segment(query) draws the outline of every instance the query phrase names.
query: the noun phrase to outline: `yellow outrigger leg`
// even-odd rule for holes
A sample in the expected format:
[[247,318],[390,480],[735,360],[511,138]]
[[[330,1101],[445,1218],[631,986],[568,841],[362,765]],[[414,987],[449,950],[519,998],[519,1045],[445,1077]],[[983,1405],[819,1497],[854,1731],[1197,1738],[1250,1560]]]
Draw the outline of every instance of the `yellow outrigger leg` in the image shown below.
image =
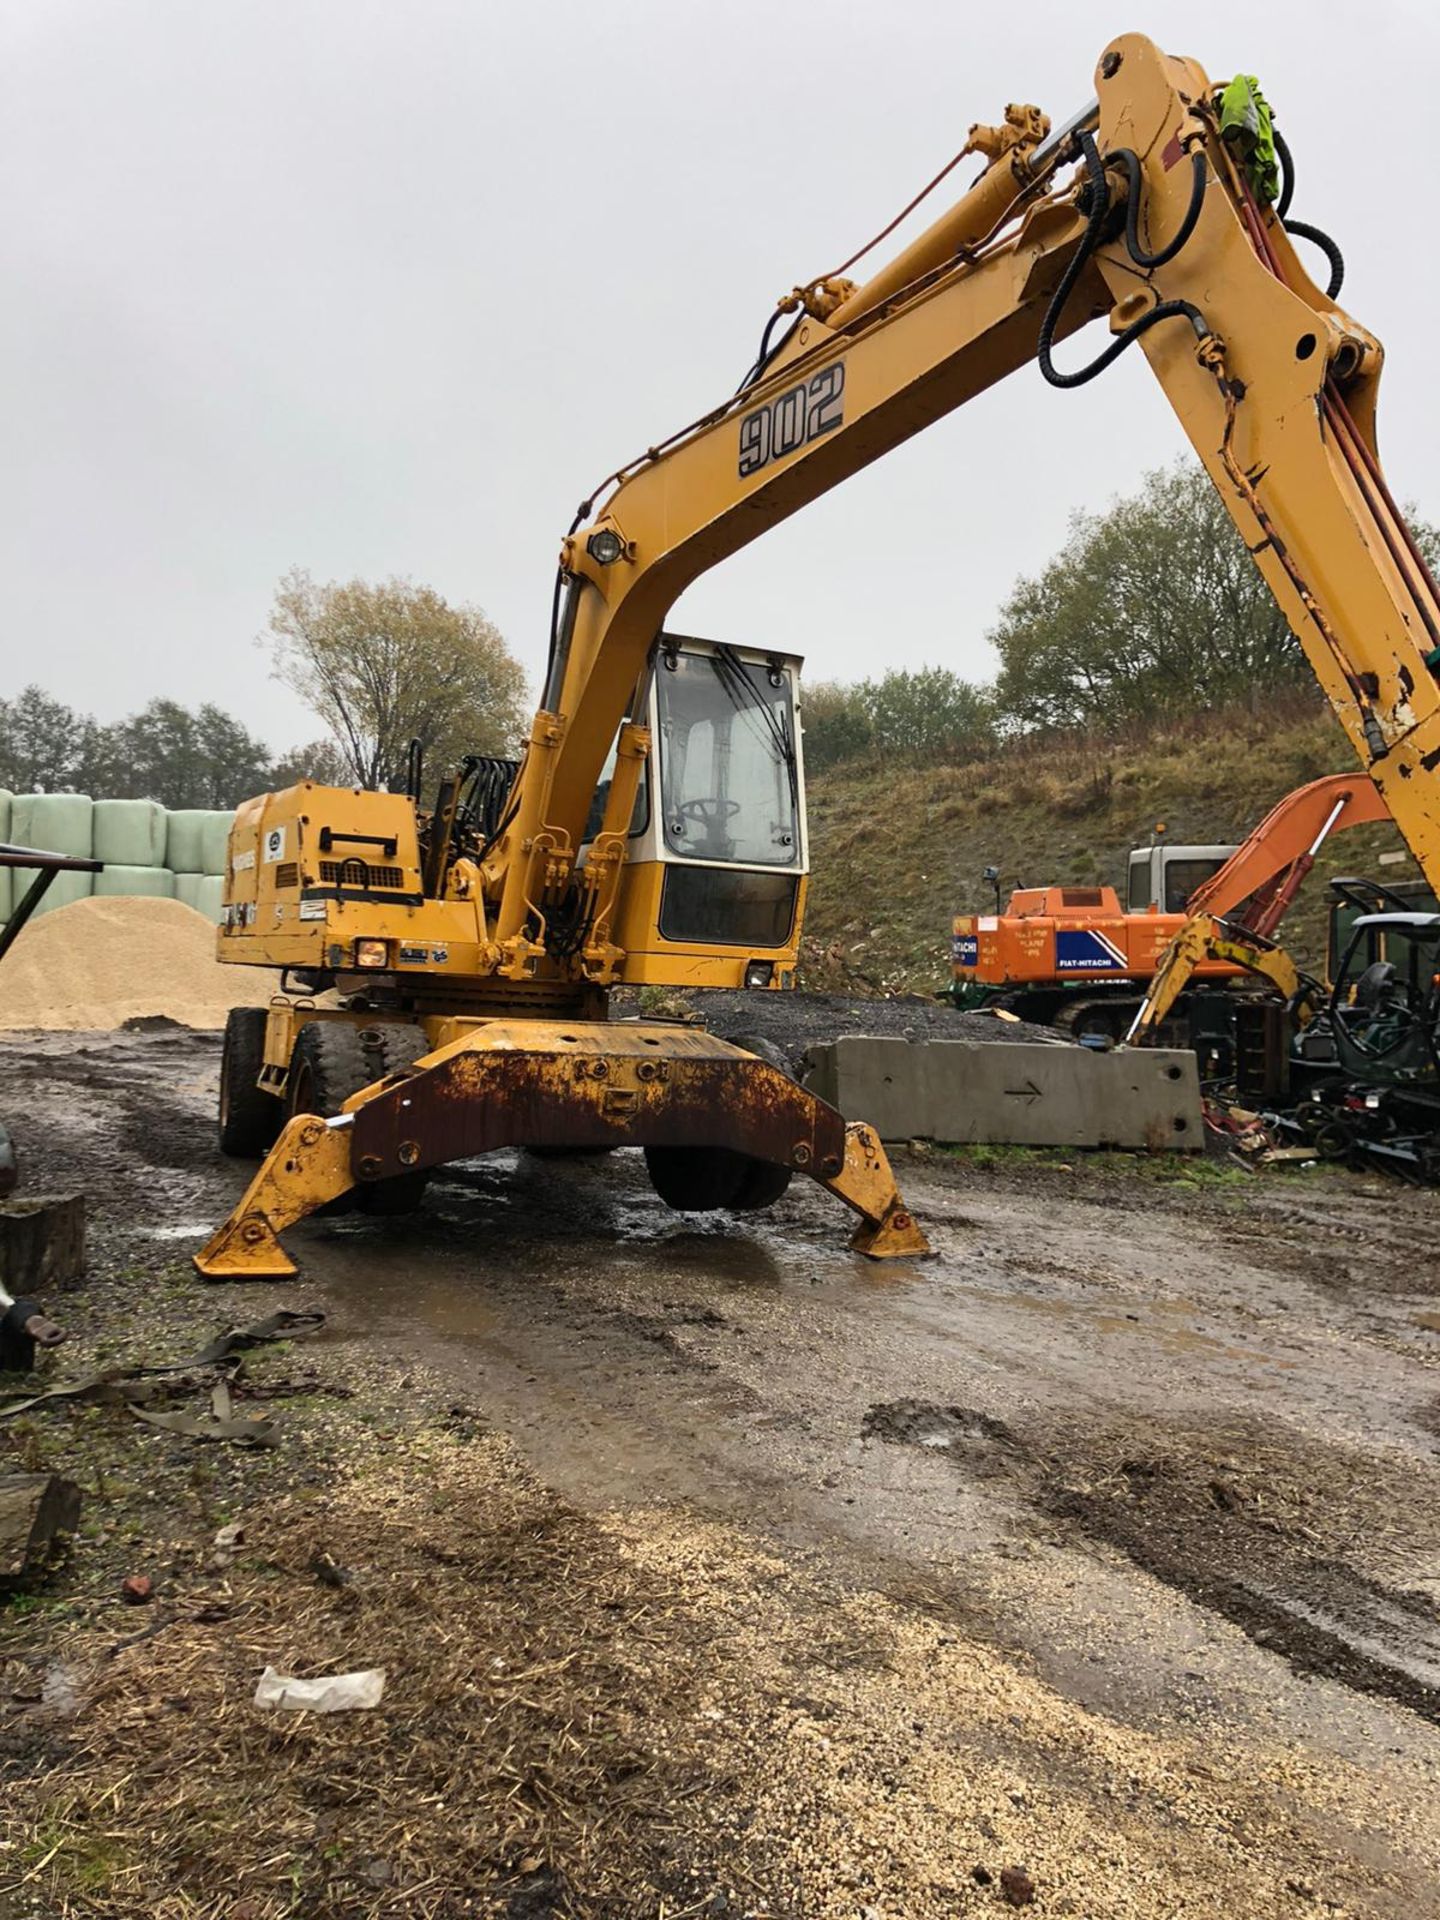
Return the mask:
[[234,1212],[194,1259],[198,1271],[210,1278],[285,1278],[297,1270],[278,1240],[284,1229],[354,1189],[508,1146],[594,1147],[655,1145],[735,1152],[813,1177],[861,1217],[850,1245],[870,1258],[914,1257],[928,1252],[928,1242],[899,1194],[885,1149],[871,1126],[852,1121],[766,1061],[698,1029],[594,1022],[561,1025],[527,1020],[486,1022],[352,1097],[334,1119],[300,1114],[289,1121]]

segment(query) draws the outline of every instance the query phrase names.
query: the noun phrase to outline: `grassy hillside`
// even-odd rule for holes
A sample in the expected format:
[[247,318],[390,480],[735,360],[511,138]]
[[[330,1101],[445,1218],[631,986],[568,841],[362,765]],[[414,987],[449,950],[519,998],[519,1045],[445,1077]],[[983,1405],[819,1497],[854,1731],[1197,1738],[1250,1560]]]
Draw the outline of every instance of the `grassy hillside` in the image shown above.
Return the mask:
[[[807,934],[807,979],[816,986],[856,977],[879,989],[939,990],[949,979],[949,920],[956,911],[988,910],[994,897],[980,878],[986,864],[998,865],[1006,895],[1013,884],[1107,883],[1123,889],[1126,855],[1163,820],[1173,842],[1239,842],[1285,792],[1325,773],[1350,771],[1355,763],[1348,744],[1329,711],[1300,703],[1264,714],[1208,715],[1148,738],[1018,745],[985,763],[917,768],[858,763],[832,769],[809,780],[812,878]],[[1418,879],[1416,863],[1376,868],[1378,853],[1404,847],[1394,830],[1368,826],[1332,838],[1286,923],[1288,944],[1304,962],[1323,958],[1323,880],[1330,873],[1357,872],[1393,879]]]

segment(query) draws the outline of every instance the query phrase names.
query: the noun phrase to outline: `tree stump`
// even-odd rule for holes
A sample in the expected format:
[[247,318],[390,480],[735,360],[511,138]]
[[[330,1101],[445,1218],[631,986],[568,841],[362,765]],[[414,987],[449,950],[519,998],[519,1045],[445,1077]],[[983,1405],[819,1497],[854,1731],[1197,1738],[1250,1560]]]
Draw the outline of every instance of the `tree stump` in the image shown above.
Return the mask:
[[46,1287],[78,1278],[84,1270],[84,1195],[11,1198],[0,1203],[0,1290],[14,1296],[42,1293]]
[[76,1484],[57,1475],[35,1474],[0,1476],[0,1593],[15,1592],[44,1572],[55,1535],[60,1532],[74,1533],[79,1521],[81,1494]]

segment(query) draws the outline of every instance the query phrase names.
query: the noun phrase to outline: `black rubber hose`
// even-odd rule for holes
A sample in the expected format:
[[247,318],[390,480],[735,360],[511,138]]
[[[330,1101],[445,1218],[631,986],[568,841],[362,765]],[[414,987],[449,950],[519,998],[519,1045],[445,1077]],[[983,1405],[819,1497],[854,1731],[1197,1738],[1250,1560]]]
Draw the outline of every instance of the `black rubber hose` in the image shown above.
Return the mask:
[[1321,249],[1329,261],[1331,274],[1325,297],[1334,300],[1343,286],[1345,270],[1343,255],[1337,243],[1323,231],[1307,223],[1287,220],[1287,215],[1294,194],[1295,172],[1292,154],[1282,134],[1277,129],[1272,129],[1275,148],[1282,165],[1282,186],[1275,210],[1287,233],[1310,241]]
[[1295,178],[1293,158],[1287,143],[1278,128],[1272,125],[1272,136],[1276,152],[1282,166],[1282,185],[1275,209],[1278,217],[1284,222],[1293,197]]
[[1288,234],[1309,240],[1325,254],[1331,269],[1330,278],[1326,288],[1326,298],[1334,301],[1343,286],[1345,273],[1345,263],[1339,246],[1332,238],[1321,230],[1307,223],[1291,220],[1283,223]]
[[1209,332],[1201,312],[1189,302],[1181,300],[1164,301],[1148,311],[1117,337],[1091,363],[1070,374],[1055,369],[1051,356],[1054,334],[1067,302],[1097,243],[1110,205],[1104,168],[1092,135],[1082,131],[1078,136],[1087,167],[1091,200],[1086,231],[1050,302],[1041,324],[1036,354],[1042,375],[1051,386],[1071,390],[1089,382],[1110,365],[1131,344],[1154,325],[1173,317],[1187,318],[1198,338],[1203,339]]
[[771,344],[774,328],[784,316],[779,308],[771,315],[764,330],[756,359],[736,390],[737,396],[745,392],[759,380],[770,363],[787,343],[803,316],[803,310],[796,313],[791,325],[780,339]]
[[1140,159],[1131,149],[1120,149],[1109,157],[1122,159],[1127,169],[1129,190],[1126,213],[1126,246],[1132,260],[1142,268],[1151,269],[1164,265],[1174,258],[1190,238],[1201,211],[1208,175],[1207,161],[1202,148],[1191,151],[1192,186],[1189,204],[1179,229],[1167,245],[1153,254],[1145,251],[1141,245],[1138,232],[1143,177]]

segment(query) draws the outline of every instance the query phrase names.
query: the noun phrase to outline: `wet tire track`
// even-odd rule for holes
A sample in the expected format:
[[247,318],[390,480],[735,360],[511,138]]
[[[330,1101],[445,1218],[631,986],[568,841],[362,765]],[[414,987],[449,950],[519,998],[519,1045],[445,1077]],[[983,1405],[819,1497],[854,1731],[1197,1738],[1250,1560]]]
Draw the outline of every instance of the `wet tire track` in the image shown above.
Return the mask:
[[1389,1540],[1411,1553],[1437,1543],[1417,1537],[1411,1504],[1422,1494],[1412,1472],[1308,1444],[1303,1455],[1241,1426],[1203,1434],[1172,1428],[1146,1435],[1130,1428],[1086,1435],[1072,1429],[1024,1432],[973,1409],[902,1400],[871,1406],[861,1426],[866,1436],[939,1454],[967,1481],[1006,1478],[1038,1517],[1122,1554],[1140,1569],[1241,1629],[1255,1644],[1281,1655],[1295,1670],[1388,1698],[1440,1725],[1440,1609],[1423,1590],[1397,1588],[1369,1569],[1330,1550],[1320,1532],[1355,1543],[1358,1560]]

